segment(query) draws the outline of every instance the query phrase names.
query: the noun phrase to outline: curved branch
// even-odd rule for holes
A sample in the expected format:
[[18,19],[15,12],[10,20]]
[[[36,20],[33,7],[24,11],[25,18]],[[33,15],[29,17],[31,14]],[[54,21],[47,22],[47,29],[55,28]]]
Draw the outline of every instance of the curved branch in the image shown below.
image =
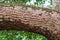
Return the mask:
[[[47,37],[48,39],[49,40],[60,40],[60,22],[58,17],[57,16],[58,19],[56,19],[56,17],[51,15],[48,13],[41,10],[36,11],[38,10],[34,10],[28,7],[27,9],[25,8],[23,8],[23,9],[19,6],[14,8],[10,7],[2,7],[0,11],[0,29],[4,29],[2,30],[7,29],[9,29],[7,30],[12,29],[23,30],[37,33],[41,34]],[[59,13],[58,15],[60,15]],[[41,12],[43,13],[40,13]],[[53,12],[52,11],[52,13],[53,13]],[[55,11],[55,13],[56,13],[56,12]],[[38,15],[38,13],[39,13],[39,14]],[[46,14],[45,15],[45,13],[46,13]],[[55,18],[54,19],[54,17],[55,17]],[[57,23],[57,21],[58,21],[58,22]]]

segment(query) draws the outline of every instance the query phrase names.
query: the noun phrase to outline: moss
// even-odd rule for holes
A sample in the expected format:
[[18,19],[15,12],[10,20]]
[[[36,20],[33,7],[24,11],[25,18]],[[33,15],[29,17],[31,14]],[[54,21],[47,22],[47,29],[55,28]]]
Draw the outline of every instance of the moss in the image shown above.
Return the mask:
[[13,30],[0,30],[0,40],[48,40],[43,36],[35,33],[23,31]]

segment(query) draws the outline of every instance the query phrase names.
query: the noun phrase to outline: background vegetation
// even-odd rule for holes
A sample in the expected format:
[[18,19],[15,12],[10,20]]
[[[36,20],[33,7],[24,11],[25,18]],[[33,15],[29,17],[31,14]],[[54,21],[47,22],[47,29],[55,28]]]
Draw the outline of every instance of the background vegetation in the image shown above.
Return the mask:
[[52,0],[0,0],[0,3],[5,3],[16,4],[24,3],[25,4],[37,6],[48,7],[52,7],[52,3],[53,5]]

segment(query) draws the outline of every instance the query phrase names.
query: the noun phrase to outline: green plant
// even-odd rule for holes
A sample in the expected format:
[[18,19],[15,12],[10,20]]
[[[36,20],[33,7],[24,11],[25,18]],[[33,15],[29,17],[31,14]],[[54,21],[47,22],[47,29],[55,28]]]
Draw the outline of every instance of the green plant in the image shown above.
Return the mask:
[[35,33],[23,31],[11,30],[0,30],[0,40],[46,40],[48,39],[43,36]]

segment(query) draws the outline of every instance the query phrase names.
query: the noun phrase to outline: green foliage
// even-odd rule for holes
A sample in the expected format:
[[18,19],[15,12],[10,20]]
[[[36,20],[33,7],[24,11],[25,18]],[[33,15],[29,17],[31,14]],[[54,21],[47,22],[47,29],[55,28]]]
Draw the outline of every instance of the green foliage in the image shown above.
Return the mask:
[[20,0],[24,3],[25,3],[31,0]]
[[[18,3],[16,2],[21,2],[26,3],[34,0],[0,0],[2,2],[7,2],[5,1],[13,2]],[[48,0],[36,0],[37,3],[42,3],[40,4],[44,3],[46,3],[44,2]],[[51,2],[50,3],[52,4],[52,0],[50,0]]]
[[44,36],[37,34],[29,32],[22,31],[12,30],[1,30],[0,33],[0,40],[47,40]]
[[53,5],[52,0],[50,0],[50,5]]
[[42,2],[42,0],[36,0],[36,2]]
[[44,4],[46,0],[35,0],[37,1],[33,4],[37,5],[35,4],[39,5]]
[[4,1],[0,0],[2,3],[3,1],[3,3],[7,1],[17,3],[17,2],[21,2],[25,3],[31,0],[2,0]]
[[[34,0],[0,0],[0,2],[1,2],[5,4],[5,3],[9,3],[13,5],[13,4],[20,4],[21,2],[22,4],[26,4],[27,2],[31,2],[31,1],[34,1]],[[38,6],[44,5],[44,6],[48,4],[45,4],[46,3],[46,1],[48,1],[48,0],[35,0],[35,2],[33,2],[34,3],[34,7],[36,4]],[[50,5],[52,5],[52,0],[50,0],[50,2],[49,1]],[[33,5],[32,3],[27,3]],[[44,5],[45,4],[45,5]]]

